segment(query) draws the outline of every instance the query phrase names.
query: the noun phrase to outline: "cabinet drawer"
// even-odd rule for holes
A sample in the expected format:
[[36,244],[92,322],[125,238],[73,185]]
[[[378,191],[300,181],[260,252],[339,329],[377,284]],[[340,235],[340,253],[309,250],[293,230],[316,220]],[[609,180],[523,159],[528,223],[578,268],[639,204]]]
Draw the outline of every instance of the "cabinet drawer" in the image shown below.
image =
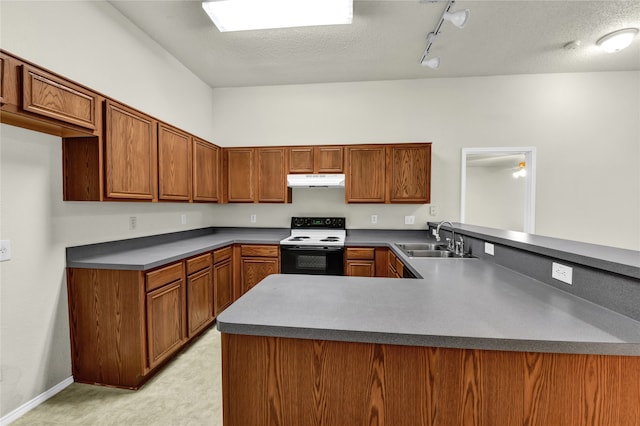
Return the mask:
[[215,250],[213,253],[213,262],[216,263],[220,262],[227,259],[231,258],[232,254],[232,246],[228,246],[220,249]]
[[246,257],[278,257],[279,253],[279,246],[269,245],[241,245],[241,256]]
[[30,66],[23,65],[23,109],[27,111],[93,130],[96,129],[96,95],[80,87]]
[[176,263],[146,274],[146,290],[151,291],[164,285],[183,278],[184,270],[182,262]]
[[374,260],[375,256],[375,248],[346,248],[346,258],[350,260],[353,259],[370,260]]
[[187,260],[186,263],[187,274],[189,275],[210,266],[211,264],[212,257],[211,253],[207,253]]

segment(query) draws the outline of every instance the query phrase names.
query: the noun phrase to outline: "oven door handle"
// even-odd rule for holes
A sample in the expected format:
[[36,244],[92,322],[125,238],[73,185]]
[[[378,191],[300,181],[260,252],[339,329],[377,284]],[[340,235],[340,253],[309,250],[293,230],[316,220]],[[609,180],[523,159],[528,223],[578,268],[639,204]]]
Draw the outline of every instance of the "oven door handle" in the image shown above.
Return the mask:
[[339,251],[343,250],[343,246],[285,246],[281,245],[281,250],[285,250],[292,251],[292,250],[299,251]]

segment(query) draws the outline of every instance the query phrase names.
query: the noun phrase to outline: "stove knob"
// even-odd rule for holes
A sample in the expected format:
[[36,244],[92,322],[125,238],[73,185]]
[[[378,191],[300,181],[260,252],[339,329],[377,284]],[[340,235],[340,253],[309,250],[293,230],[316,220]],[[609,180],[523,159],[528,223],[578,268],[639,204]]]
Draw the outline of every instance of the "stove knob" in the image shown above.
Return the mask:
[[330,225],[331,223],[331,219],[327,218],[326,220],[325,218],[325,223],[326,225]]
[[301,218],[295,218],[293,223],[294,227],[299,227],[303,225],[303,219]]

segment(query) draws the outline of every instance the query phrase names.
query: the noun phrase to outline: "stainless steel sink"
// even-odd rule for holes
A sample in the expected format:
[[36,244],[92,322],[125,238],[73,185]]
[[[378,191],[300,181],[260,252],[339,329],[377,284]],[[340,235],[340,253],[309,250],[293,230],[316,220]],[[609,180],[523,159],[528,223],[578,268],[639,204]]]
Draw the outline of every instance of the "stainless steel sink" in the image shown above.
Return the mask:
[[421,251],[447,250],[446,244],[438,243],[396,243],[395,245],[401,250],[405,252],[408,251],[414,251],[418,250]]
[[437,243],[396,243],[395,245],[410,258],[469,258],[469,255],[458,255],[448,249],[445,244]]

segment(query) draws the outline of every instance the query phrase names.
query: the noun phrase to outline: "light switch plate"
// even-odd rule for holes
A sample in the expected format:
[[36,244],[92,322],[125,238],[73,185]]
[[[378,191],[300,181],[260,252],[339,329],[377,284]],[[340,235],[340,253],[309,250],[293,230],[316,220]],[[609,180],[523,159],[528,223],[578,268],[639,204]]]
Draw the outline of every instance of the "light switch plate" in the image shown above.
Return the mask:
[[251,214],[250,217],[250,222],[252,223],[256,223],[257,219],[257,215],[255,214]]
[[437,207],[432,205],[431,207],[430,205],[430,216],[436,216],[437,214]]
[[11,245],[10,240],[0,240],[0,261],[6,261],[11,259]]
[[407,225],[411,225],[415,224],[415,216],[411,215],[412,216],[405,216],[405,224]]
[[181,224],[185,225],[186,223],[187,225],[187,215],[185,214],[181,214]]

